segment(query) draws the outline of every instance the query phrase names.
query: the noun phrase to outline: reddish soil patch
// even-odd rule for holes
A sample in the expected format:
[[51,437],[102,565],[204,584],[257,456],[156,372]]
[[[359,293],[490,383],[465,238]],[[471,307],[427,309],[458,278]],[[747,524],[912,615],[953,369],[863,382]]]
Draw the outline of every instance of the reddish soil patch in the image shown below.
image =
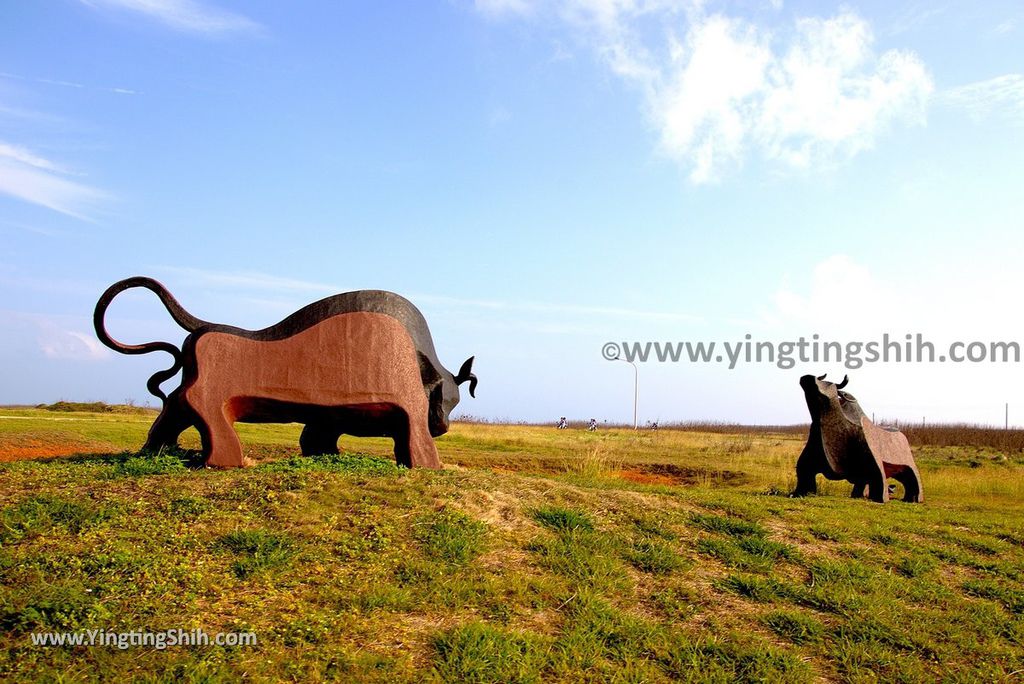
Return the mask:
[[641,484],[671,485],[680,484],[678,479],[668,475],[647,473],[640,470],[623,470],[615,472],[615,476],[628,481]]
[[12,462],[22,460],[59,457],[98,451],[107,451],[111,449],[109,445],[97,443],[63,441],[59,443],[53,443],[37,439],[19,439],[17,445],[11,445],[0,442],[0,462]]
[[723,481],[729,481],[741,478],[743,474],[731,471],[712,471],[669,464],[639,464],[632,468],[618,471],[614,474],[620,478],[634,483],[658,485],[673,485],[694,484],[708,480]]
[[[641,463],[631,464],[619,463],[614,465],[615,470],[610,470],[605,473],[620,479],[639,484],[652,485],[689,485],[707,482],[736,482],[744,478],[743,474],[735,471],[699,468],[663,463]],[[498,474],[527,473],[546,475],[563,475],[573,472],[570,461],[564,460],[522,459],[498,464],[492,464],[471,459],[459,459],[458,456],[447,455],[445,462],[467,468],[486,468]]]

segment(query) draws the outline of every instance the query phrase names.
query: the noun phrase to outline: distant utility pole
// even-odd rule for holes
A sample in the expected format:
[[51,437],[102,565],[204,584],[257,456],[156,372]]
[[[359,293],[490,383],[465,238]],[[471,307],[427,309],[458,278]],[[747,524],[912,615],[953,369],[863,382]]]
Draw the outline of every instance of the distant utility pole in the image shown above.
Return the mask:
[[636,364],[620,357],[616,357],[614,360],[622,361],[628,363],[633,366],[634,374],[634,430],[638,430],[638,372]]

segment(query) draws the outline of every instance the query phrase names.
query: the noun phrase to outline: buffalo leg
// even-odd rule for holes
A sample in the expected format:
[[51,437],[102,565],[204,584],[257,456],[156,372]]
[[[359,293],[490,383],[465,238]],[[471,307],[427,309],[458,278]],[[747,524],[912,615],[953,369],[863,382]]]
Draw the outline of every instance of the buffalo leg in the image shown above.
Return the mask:
[[865,494],[865,490],[868,484],[866,481],[859,481],[855,482],[851,493],[851,498],[864,498]]
[[397,465],[408,468],[412,468],[412,462],[409,435],[406,427],[398,427],[393,433],[395,461]]
[[189,409],[182,398],[179,389],[173,391],[168,397],[161,412],[151,427],[143,449],[151,451],[159,451],[164,448],[178,446],[178,439],[182,432],[193,426],[194,420]]
[[919,503],[923,502],[923,491],[921,485],[919,474],[913,469],[907,468],[894,477],[904,486],[904,493],[903,502]]
[[805,446],[796,464],[797,478],[797,484],[792,496],[803,496],[817,493],[816,478],[818,471],[815,461],[815,455],[810,448]]
[[301,451],[304,456],[310,456],[326,454],[339,454],[338,440],[342,434],[342,430],[327,423],[317,422],[306,424],[301,432],[299,440]]
[[868,494],[870,499],[875,502],[884,503],[889,501],[889,495],[886,476],[884,470],[884,466],[876,459],[871,465],[867,478]]
[[241,467],[247,464],[244,458],[240,441],[233,427],[233,422],[223,411],[219,411],[209,420],[209,449],[204,443],[204,450],[207,454],[206,465],[212,467]]
[[884,479],[878,478],[873,478],[868,484],[869,497],[873,502],[884,503],[889,500],[888,488]]
[[197,422],[202,442],[207,467],[241,467],[246,465],[239,438],[233,427],[236,416],[230,405],[231,402],[200,394],[193,386],[187,394],[187,399],[197,418]]
[[411,467],[421,467],[435,469],[439,469],[441,466],[435,443],[430,433],[427,419],[424,414],[409,414],[408,427],[408,445],[409,459]]

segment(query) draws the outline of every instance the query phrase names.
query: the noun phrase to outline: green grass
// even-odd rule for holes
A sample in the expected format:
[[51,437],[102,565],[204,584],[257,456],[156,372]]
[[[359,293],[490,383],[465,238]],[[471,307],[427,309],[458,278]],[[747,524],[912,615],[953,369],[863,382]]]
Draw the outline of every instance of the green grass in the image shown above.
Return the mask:
[[517,633],[495,628],[484,623],[472,622],[441,633],[434,638],[435,664],[430,674],[441,681],[475,683],[507,682],[511,684],[524,684],[541,681],[542,672],[546,663],[546,646],[541,638],[528,633]]
[[288,472],[321,471],[353,473],[380,476],[400,476],[404,471],[391,459],[365,454],[341,453],[310,456],[296,455],[268,463],[259,467],[272,472]]
[[421,544],[426,554],[431,558],[454,564],[464,564],[478,556],[484,549],[487,530],[486,525],[461,512],[444,510],[420,518],[416,523],[415,537]]
[[738,538],[745,538],[753,536],[762,537],[767,533],[760,525],[740,519],[736,519],[710,514],[693,514],[691,518],[691,525],[711,532],[715,532]]
[[784,585],[774,578],[767,578],[756,575],[740,574],[730,574],[717,581],[715,586],[724,591],[730,592],[759,603],[766,603],[785,598],[790,593]]
[[582,511],[553,507],[544,507],[534,511],[533,516],[536,521],[545,527],[560,532],[583,531],[588,532],[594,530],[594,524],[588,514]]
[[27,537],[41,536],[49,532],[63,531],[72,534],[78,534],[89,525],[103,520],[108,514],[107,510],[88,501],[79,501],[52,494],[41,494],[24,498],[15,505],[4,507],[0,516],[0,542],[7,543],[19,541]]
[[177,453],[152,453],[142,452],[137,456],[131,456],[117,463],[116,474],[128,477],[136,477],[180,473],[186,469],[184,459]]
[[237,557],[230,566],[237,577],[244,580],[264,571],[287,564],[292,558],[294,551],[294,543],[288,536],[260,530],[239,530],[227,534],[217,540],[215,546],[232,551]]
[[[1024,472],[1019,453],[943,444],[918,449],[928,503],[880,505],[849,498],[848,484],[822,482],[819,497],[787,498],[803,436],[786,432],[579,430],[458,424],[437,442],[446,471],[409,471],[395,467],[389,440],[342,437],[342,455],[298,456],[298,426],[239,425],[247,454],[260,462],[255,468],[219,472],[195,467],[196,434],[185,433],[181,450],[139,454],[152,414],[79,411],[0,410],[0,462],[0,506],[0,679],[16,681],[300,681],[453,682],[1014,681],[1024,669]],[[35,648],[28,637],[35,630],[153,630],[171,628],[256,632],[255,648]],[[33,449],[66,457],[24,460]]]
[[820,621],[804,613],[794,610],[775,610],[763,615],[762,622],[778,635],[794,644],[811,644],[820,643],[825,635],[825,631]]
[[654,574],[669,574],[683,567],[686,563],[671,546],[660,540],[646,538],[635,541],[626,557],[634,567],[642,571]]

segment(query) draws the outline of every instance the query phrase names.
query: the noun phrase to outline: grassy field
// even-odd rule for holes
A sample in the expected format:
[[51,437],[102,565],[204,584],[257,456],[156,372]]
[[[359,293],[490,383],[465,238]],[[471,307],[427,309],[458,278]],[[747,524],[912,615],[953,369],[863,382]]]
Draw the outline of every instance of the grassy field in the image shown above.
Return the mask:
[[[297,456],[298,426],[238,426],[248,453],[261,463],[246,470],[220,471],[186,468],[187,453],[137,454],[153,414],[4,409],[0,422],[0,679],[56,681],[302,681],[630,682],[691,681],[1021,681],[1024,673],[1024,452],[1011,444],[933,439],[914,448],[925,484],[925,505],[850,500],[846,483],[823,483],[819,497],[788,499],[803,434],[752,430],[560,431],[545,427],[458,424],[438,442],[444,471],[407,471],[394,467],[386,440],[342,438],[343,456],[308,458]],[[101,629],[111,632],[176,630],[254,632],[257,646],[184,648],[34,647],[31,632]],[[195,449],[199,440],[187,433],[183,446]]]

